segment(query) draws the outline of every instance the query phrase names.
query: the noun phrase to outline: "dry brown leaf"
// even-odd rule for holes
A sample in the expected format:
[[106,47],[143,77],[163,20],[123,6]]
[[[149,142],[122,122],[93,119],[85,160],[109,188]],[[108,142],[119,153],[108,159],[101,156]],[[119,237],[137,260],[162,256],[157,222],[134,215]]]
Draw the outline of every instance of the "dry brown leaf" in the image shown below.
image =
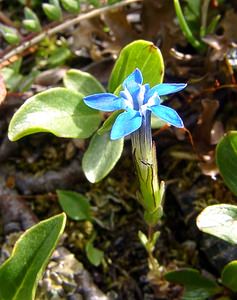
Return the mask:
[[119,9],[115,10],[112,10],[103,14],[103,19],[106,24],[110,29],[112,33],[114,36],[115,41],[114,42],[118,44],[120,48],[125,45],[136,39],[138,39],[138,35],[133,29],[130,23],[128,22],[126,14],[124,10],[125,9]]
[[143,6],[141,18],[143,29],[143,37],[149,40],[158,41],[160,45],[162,53],[166,62],[170,57],[169,50],[177,44],[183,44],[185,39],[181,32],[180,28],[175,23],[175,13],[172,1],[160,0],[162,1],[152,0],[145,0]]
[[211,47],[213,48],[212,52],[210,56],[210,60],[213,61],[220,60],[220,61],[224,59],[229,51],[235,46],[226,36],[222,35],[223,36],[213,35],[209,35],[205,37],[204,36],[203,41]]
[[228,11],[227,9],[223,19],[220,23],[224,30],[224,34],[227,39],[234,42],[237,42],[237,32],[233,26],[235,26],[236,23],[237,25],[237,14],[233,9],[229,9]]
[[7,94],[7,92],[5,84],[2,76],[0,74],[0,104],[3,102]]
[[217,100],[203,99],[201,103],[203,108],[202,112],[199,117],[193,136],[195,147],[199,154],[204,155],[211,150],[212,150],[211,139],[211,133],[213,126],[214,122],[214,118],[218,108],[219,108],[219,103]]

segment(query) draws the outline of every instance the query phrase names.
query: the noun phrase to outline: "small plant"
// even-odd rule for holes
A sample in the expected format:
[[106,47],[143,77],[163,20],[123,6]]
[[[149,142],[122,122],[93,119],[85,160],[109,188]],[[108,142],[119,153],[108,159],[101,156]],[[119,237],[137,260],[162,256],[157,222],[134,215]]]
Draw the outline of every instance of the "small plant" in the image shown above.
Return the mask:
[[45,269],[55,247],[64,230],[66,221],[66,215],[63,213],[40,222],[23,233],[16,243],[12,252],[12,254],[0,267],[0,300],[9,300],[13,299],[18,300],[34,300],[37,284],[43,273],[44,269]]
[[[204,300],[212,296],[219,297],[216,299],[235,299],[237,291],[237,261],[233,260],[224,267],[221,273],[220,280],[211,279],[195,269],[187,268],[167,273],[165,277],[168,281],[183,285],[185,289],[182,299],[189,299]],[[197,225],[200,230],[204,232],[212,235],[232,244],[237,246],[237,206],[229,204],[217,204],[206,207],[197,218]],[[227,135],[218,143],[216,153],[216,161],[222,176],[226,184],[235,195],[237,194],[237,183],[236,176],[237,156],[236,152],[237,146],[237,133],[233,131],[227,133]]]
[[[114,67],[109,81],[107,93],[98,81],[89,74],[74,70],[68,71],[64,79],[65,88],[54,88],[36,95],[26,101],[14,115],[9,126],[9,138],[13,141],[33,133],[42,132],[50,132],[59,137],[82,138],[87,138],[95,133],[83,158],[82,164],[86,177],[92,182],[96,182],[104,178],[114,166],[120,157],[123,149],[123,139],[131,133],[132,146],[135,168],[139,183],[140,191],[138,200],[144,209],[144,218],[149,228],[147,237],[144,233],[139,232],[139,237],[148,253],[149,268],[159,275],[159,264],[153,256],[153,251],[160,232],[153,230],[163,215],[164,181],[159,182],[155,146],[152,141],[151,126],[151,113],[166,123],[181,128],[185,126],[176,111],[162,104],[160,97],[180,91],[185,88],[187,84],[167,83],[162,83],[164,71],[163,59],[159,49],[149,42],[140,40],[130,44],[123,49]],[[86,248],[87,254],[98,258],[98,249],[92,248],[94,236]],[[99,125],[103,118],[103,114],[99,111],[113,112],[99,129]],[[60,203],[65,207],[65,201],[61,198],[63,193],[59,192]],[[70,214],[68,207],[64,210]]]
[[194,1],[190,0],[186,0],[185,8],[182,10],[179,0],[173,0],[176,14],[181,29],[184,35],[187,40],[198,52],[202,52],[206,50],[206,45],[202,39],[203,37],[214,32],[216,28],[221,16],[217,14],[212,17],[208,24],[208,9],[211,1],[206,1],[203,3],[199,0]]

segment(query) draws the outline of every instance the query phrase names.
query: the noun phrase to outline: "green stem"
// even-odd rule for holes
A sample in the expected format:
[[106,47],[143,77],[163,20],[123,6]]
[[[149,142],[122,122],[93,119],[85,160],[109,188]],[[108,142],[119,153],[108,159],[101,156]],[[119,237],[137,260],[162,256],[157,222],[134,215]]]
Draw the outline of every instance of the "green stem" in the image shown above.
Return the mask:
[[188,42],[195,48],[199,51],[203,51],[205,49],[205,45],[196,39],[192,33],[185,19],[180,5],[179,0],[173,0],[176,13],[181,29]]
[[154,230],[153,226],[148,225],[148,244],[151,246],[147,247],[148,259],[148,261],[149,269],[155,273],[159,276],[160,272],[159,271],[159,265],[158,260],[154,257],[153,253],[155,246],[156,240],[156,238],[154,243],[154,235],[155,234],[153,228]]
[[202,5],[201,12],[201,19],[200,36],[201,38],[205,36],[207,32],[207,18],[208,10],[210,2],[210,0],[204,0]]

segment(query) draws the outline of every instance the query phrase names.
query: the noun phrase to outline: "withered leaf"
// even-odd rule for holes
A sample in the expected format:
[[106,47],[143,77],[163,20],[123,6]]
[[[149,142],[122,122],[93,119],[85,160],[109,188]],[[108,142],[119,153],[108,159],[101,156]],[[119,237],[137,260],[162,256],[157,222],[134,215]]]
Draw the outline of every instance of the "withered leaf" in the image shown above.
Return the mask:
[[7,94],[7,92],[5,84],[2,76],[0,74],[0,104],[3,102]]

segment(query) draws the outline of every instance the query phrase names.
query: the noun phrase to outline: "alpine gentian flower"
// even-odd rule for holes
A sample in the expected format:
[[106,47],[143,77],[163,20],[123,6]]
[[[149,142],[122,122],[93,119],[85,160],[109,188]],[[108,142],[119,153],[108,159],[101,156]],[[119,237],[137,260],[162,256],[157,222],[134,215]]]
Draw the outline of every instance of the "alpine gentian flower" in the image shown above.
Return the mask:
[[187,84],[178,84],[174,83],[170,84],[159,84],[151,88],[150,88],[149,84],[142,85],[143,79],[142,75],[139,69],[134,69],[136,70],[126,78],[122,84],[123,89],[120,93],[119,97],[109,93],[103,93],[91,95],[84,98],[84,101],[89,107],[103,111],[113,111],[121,109],[125,109],[116,119],[113,125],[111,133],[111,139],[114,140],[119,139],[134,132],[142,126],[147,111],[151,112],[156,116],[168,123],[176,127],[180,128],[184,127],[183,122],[175,110],[161,104],[160,97],[161,96],[177,92],[185,88]]

